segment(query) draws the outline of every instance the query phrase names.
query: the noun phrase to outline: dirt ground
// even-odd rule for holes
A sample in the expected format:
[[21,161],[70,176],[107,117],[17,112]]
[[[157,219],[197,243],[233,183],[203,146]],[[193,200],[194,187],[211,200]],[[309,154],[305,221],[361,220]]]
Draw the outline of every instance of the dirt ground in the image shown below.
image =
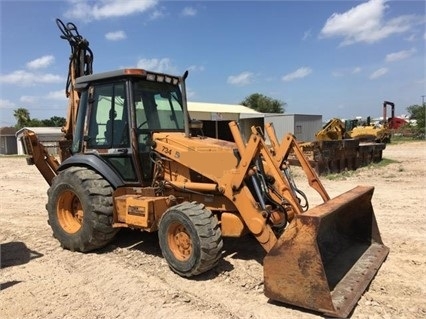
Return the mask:
[[[273,302],[263,295],[263,263],[264,251],[253,238],[225,239],[223,259],[215,269],[195,279],[183,279],[171,271],[162,257],[156,235],[132,231],[122,231],[113,243],[100,251],[84,254],[63,250],[52,236],[45,209],[47,184],[34,166],[27,166],[24,158],[0,157],[0,241],[1,245],[0,294],[0,318],[199,318],[208,319],[221,318],[322,318],[316,313]],[[390,254],[351,315],[352,318],[426,318],[426,309],[426,141],[387,145],[383,157],[398,161],[385,166],[366,167],[350,173],[321,179],[332,198],[360,184],[374,185],[373,206],[384,243],[390,247]],[[311,193],[307,194],[312,197],[311,207],[320,201]],[[303,181],[300,174],[295,174],[300,187]]]

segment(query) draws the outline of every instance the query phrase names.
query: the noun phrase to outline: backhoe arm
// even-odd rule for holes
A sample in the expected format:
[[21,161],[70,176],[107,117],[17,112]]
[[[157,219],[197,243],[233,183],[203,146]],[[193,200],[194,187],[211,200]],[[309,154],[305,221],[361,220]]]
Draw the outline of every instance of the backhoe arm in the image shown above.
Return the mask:
[[[56,19],[56,23],[62,34],[61,37],[69,42],[71,49],[71,53],[65,92],[68,102],[68,107],[66,123],[62,130],[65,138],[59,141],[60,155],[61,162],[70,156],[70,148],[73,137],[73,132],[79,104],[79,94],[75,89],[75,79],[81,76],[92,74],[93,54],[89,47],[89,42],[78,33],[77,28],[73,23],[64,24],[60,19]],[[49,154],[46,148],[40,142],[37,136],[33,131],[25,130],[22,137],[22,144],[25,152],[29,157],[28,164],[35,164],[38,169],[50,186],[53,178],[57,175],[57,170],[60,164],[54,156]]]
[[57,25],[62,34],[61,38],[68,41],[71,49],[71,53],[65,92],[66,96],[69,99],[66,125],[63,127],[63,131],[67,140],[72,140],[72,136],[77,113],[79,102],[79,93],[74,89],[75,85],[75,79],[81,76],[93,74],[93,53],[89,47],[89,42],[79,34],[76,26],[70,22],[65,25],[60,19],[56,19]]
[[60,164],[54,156],[49,154],[46,149],[39,141],[36,135],[33,131],[28,130],[24,130],[22,137],[22,143],[24,150],[25,154],[29,155],[29,160],[28,164],[34,164],[38,169],[49,185],[51,185],[53,179],[57,174],[57,170]]

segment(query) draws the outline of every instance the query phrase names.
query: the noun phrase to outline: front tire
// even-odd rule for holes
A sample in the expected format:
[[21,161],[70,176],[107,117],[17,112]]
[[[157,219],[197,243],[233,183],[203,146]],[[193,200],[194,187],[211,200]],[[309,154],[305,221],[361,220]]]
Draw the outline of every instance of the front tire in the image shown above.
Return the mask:
[[54,237],[58,239],[62,247],[74,251],[86,252],[103,247],[111,241],[117,232],[112,226],[113,206],[112,194],[113,190],[109,183],[101,176],[90,169],[83,167],[70,167],[61,172],[54,178],[51,186],[48,191],[48,202],[46,206],[49,218],[49,223],[53,231]]
[[182,276],[189,277],[203,273],[213,268],[218,262],[221,256],[223,244],[220,228],[217,219],[210,210],[206,209],[203,204],[184,202],[173,207],[166,211],[160,220],[158,233],[160,246],[164,257],[173,271]]

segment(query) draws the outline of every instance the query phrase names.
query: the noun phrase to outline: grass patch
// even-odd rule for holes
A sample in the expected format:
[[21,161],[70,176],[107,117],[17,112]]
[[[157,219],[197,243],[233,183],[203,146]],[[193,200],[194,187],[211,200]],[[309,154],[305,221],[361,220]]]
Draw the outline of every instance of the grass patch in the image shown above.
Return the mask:
[[392,136],[390,145],[395,144],[402,144],[415,142],[424,141],[426,140],[423,138],[419,138],[404,136],[394,136],[396,135]]
[[344,180],[351,177],[352,176],[357,172],[355,171],[343,171],[339,173],[331,173],[324,176],[327,180],[335,181]]
[[398,163],[402,163],[400,161],[384,158],[379,162],[370,164],[369,166],[378,167],[382,167],[386,166],[390,164]]
[[[346,179],[356,175],[359,170],[364,169],[362,170],[367,170],[380,168],[388,166],[388,165],[397,163],[401,164],[402,162],[395,160],[384,158],[379,162],[373,163],[372,163],[366,166],[359,167],[357,170],[343,171],[339,173],[332,173],[322,176],[328,180],[335,181],[342,180],[346,180]],[[405,170],[404,169],[401,165],[398,169],[398,172],[402,172]]]

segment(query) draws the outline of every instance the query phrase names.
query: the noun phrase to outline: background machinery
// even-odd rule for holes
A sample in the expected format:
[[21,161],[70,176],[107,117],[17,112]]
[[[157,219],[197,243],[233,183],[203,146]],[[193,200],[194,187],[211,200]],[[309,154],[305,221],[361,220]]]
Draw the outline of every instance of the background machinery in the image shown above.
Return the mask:
[[[367,123],[359,124],[355,123],[350,129],[350,137],[359,139],[362,141],[382,143],[390,143],[393,130],[401,126],[401,121],[405,121],[401,119],[395,117],[395,107],[394,103],[387,101],[383,101],[383,121],[379,124],[370,124],[370,118],[367,119]],[[391,117],[387,119],[387,106],[391,106]]]
[[[346,126],[346,130],[349,137],[358,139],[362,142],[389,143],[391,142],[391,138],[395,131],[401,128],[409,123],[405,119],[401,118],[395,116],[395,105],[393,102],[385,101],[383,103],[383,120],[379,123],[371,124],[370,118],[368,116],[366,123],[360,123],[356,120],[350,121],[346,121],[351,124]],[[391,116],[387,118],[387,106],[391,107]]]
[[[347,170],[353,170],[382,160],[383,151],[386,147],[386,143],[390,142],[393,130],[390,123],[396,123],[393,110],[392,118],[386,119],[386,106],[391,104],[394,111],[394,104],[390,102],[385,101],[383,105],[385,119],[381,125],[371,125],[369,117],[366,123],[362,124],[357,119],[343,121],[337,118],[332,119],[324,125],[322,129],[315,134],[316,140],[311,142],[301,143],[301,146],[310,163],[315,169],[318,174],[338,173]],[[297,160],[293,159],[293,163],[298,164]]]
[[[359,186],[335,198],[331,199],[292,135],[287,135],[279,142],[271,124],[264,130],[272,145],[266,145],[264,133],[254,127],[248,140],[244,141],[236,122],[229,123],[234,143],[197,135],[201,123],[191,120],[186,106],[185,81],[187,74],[175,76],[138,69],[125,69],[92,75],[93,56],[87,41],[80,36],[74,24],[57,21],[58,26],[71,46],[68,87],[69,109],[59,160],[48,154],[33,132],[24,132],[23,142],[31,164],[35,164],[49,184],[47,209],[52,232],[63,247],[71,250],[85,252],[107,245],[121,227],[158,233],[160,248],[171,269],[181,276],[189,277],[206,272],[220,261],[224,237],[238,237],[251,233],[265,250],[264,269],[265,294],[271,299],[342,318],[349,314],[387,256],[389,249],[382,243],[371,203],[374,187]],[[290,153],[297,157],[306,175],[309,185],[316,190],[324,203],[309,210],[306,196],[296,185],[289,171],[288,160]]]

